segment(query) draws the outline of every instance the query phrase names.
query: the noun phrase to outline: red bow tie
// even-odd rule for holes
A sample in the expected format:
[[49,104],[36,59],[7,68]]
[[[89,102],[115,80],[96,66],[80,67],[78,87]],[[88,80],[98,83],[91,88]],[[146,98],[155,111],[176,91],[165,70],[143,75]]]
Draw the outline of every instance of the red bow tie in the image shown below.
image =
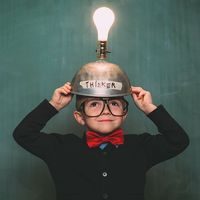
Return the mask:
[[87,145],[91,148],[96,147],[98,147],[100,144],[109,142],[113,144],[114,145],[119,145],[124,143],[124,139],[123,130],[121,129],[119,129],[114,132],[108,135],[102,136],[96,133],[91,131],[87,131],[86,134]]

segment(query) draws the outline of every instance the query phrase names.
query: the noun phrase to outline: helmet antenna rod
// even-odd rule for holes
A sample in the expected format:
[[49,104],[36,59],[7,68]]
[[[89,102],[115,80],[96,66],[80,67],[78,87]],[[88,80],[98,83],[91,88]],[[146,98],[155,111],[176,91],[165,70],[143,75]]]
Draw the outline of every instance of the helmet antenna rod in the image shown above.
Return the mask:
[[97,54],[97,59],[98,57],[101,61],[102,60],[107,58],[107,53],[112,53],[109,51],[107,51],[107,41],[98,41],[98,44],[96,52]]

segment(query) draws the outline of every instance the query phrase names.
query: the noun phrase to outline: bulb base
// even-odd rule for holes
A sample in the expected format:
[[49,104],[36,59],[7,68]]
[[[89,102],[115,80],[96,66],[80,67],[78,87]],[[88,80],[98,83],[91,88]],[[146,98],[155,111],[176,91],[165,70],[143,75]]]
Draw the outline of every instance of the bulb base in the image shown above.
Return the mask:
[[107,57],[107,53],[112,53],[108,51],[107,50],[107,41],[98,41],[97,50],[96,49],[97,54],[97,58],[102,59],[106,59]]

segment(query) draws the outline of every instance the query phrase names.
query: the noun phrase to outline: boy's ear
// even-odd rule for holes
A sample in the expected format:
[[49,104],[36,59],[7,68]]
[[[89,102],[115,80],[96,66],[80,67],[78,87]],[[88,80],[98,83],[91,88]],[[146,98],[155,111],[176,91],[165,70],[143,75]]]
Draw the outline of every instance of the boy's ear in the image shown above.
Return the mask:
[[81,125],[85,125],[85,121],[81,113],[77,111],[74,111],[73,116],[74,114],[74,117],[79,124]]

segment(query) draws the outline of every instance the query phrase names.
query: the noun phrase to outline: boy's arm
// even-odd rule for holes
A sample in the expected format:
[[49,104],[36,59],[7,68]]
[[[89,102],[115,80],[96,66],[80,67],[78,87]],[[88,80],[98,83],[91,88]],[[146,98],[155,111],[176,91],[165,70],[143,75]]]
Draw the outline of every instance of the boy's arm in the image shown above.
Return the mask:
[[59,140],[58,138],[61,137],[57,134],[45,134],[41,131],[44,127],[49,119],[50,119],[60,110],[70,103],[70,102],[72,98],[71,93],[70,94],[71,88],[70,83],[68,83],[63,86],[55,90],[51,100],[49,102],[45,100],[40,104],[31,112],[25,117],[15,129],[13,134],[14,138],[17,142],[19,144],[27,150],[36,155],[44,159],[47,156],[52,152],[55,147],[55,146]]
[[165,109],[161,104],[160,106],[152,112],[147,115],[153,122],[157,127],[158,128],[159,134],[155,135],[144,134],[143,136],[144,138],[143,143],[144,147],[149,163],[150,167],[151,166],[175,156],[182,152],[189,144],[189,139],[185,131]]
[[58,111],[46,100],[42,102],[32,111],[23,119],[15,129],[13,133],[13,136],[17,143],[28,151],[42,158],[44,158],[49,151],[50,153],[55,141],[55,138],[59,136],[56,134],[46,134],[40,131],[43,129],[49,119],[50,120]]
[[186,133],[183,129],[170,115],[164,108],[163,106],[158,106],[158,107],[154,105],[152,100],[151,93],[145,90],[140,87],[132,87],[132,97],[137,107],[145,113],[154,123],[157,127],[160,134],[155,135],[143,134],[142,139],[144,147],[150,166],[175,156],[183,151],[187,147],[189,143],[189,139]]

